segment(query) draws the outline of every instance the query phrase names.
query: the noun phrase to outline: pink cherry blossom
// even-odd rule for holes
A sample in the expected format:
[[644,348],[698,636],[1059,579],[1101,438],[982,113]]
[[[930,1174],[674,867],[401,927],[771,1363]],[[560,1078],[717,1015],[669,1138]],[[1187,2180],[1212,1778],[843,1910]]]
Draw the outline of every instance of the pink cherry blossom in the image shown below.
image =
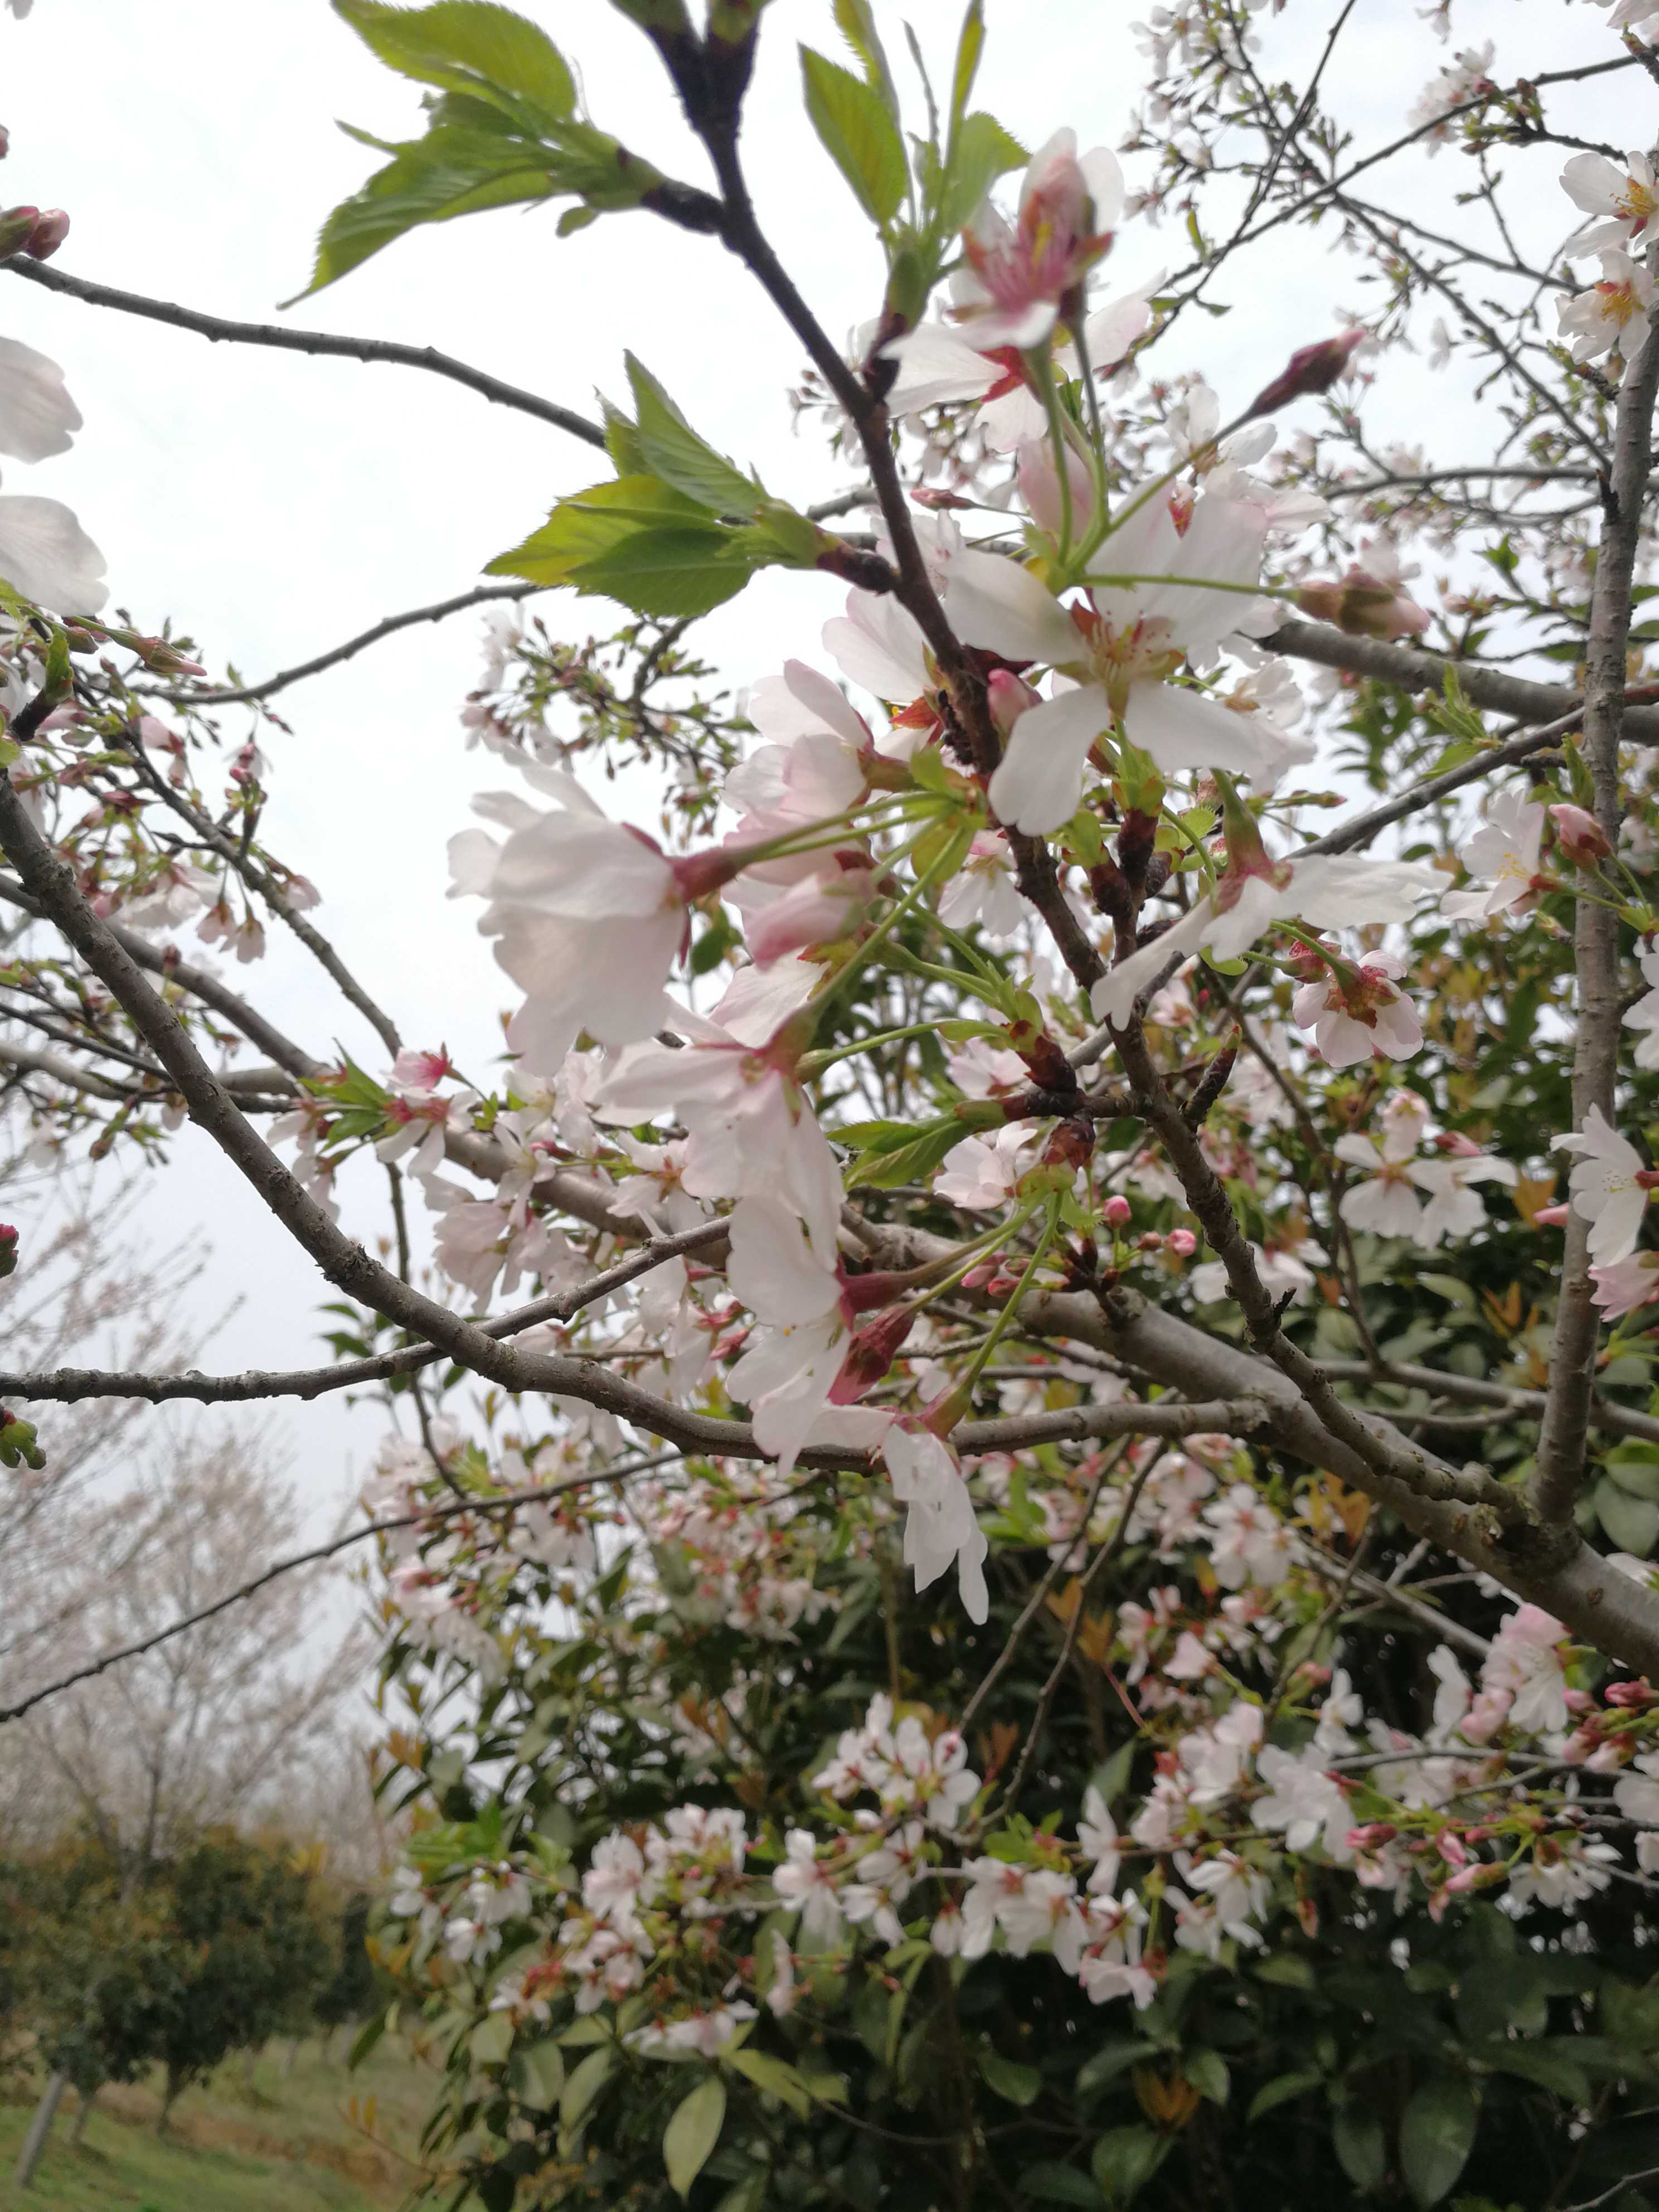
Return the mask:
[[963,234],[967,263],[956,279],[953,295],[956,314],[978,348],[1008,345],[1029,350],[1048,340],[1064,307],[1080,296],[1090,270],[1109,246],[1111,230],[1121,214],[1124,188],[1121,171],[1114,155],[1102,148],[1078,159],[1074,132],[1062,128],[1033,156],[1024,179],[1017,221],[1012,227],[987,201]]
[[1346,1067],[1368,1060],[1387,1060],[1408,1059],[1422,1048],[1424,1032],[1414,1006],[1391,980],[1404,973],[1404,963],[1392,954],[1371,953],[1352,965],[1334,966],[1327,975],[1303,984],[1293,997],[1291,1018],[1299,1028],[1312,1030],[1316,1051],[1333,1068]]

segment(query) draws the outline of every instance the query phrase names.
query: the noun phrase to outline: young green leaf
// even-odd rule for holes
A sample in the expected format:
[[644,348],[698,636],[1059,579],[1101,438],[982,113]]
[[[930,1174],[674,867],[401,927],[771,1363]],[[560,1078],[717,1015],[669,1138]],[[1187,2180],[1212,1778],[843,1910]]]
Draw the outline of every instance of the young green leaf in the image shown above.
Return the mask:
[[944,173],[935,220],[937,232],[947,238],[961,229],[972,217],[993,183],[1000,175],[1025,163],[1028,151],[990,115],[981,111],[965,117],[952,143],[949,163]]
[[434,3],[417,9],[385,4],[383,0],[334,0],[336,11],[387,65],[412,78],[450,92],[467,93],[514,115],[523,113],[552,121],[568,119],[574,112],[576,87],[560,52],[534,22],[493,0],[434,0]]
[[810,49],[800,48],[806,108],[817,134],[868,216],[884,230],[896,214],[905,193],[908,174],[902,142],[881,96],[860,78]]
[[625,361],[636,407],[635,436],[648,468],[659,477],[713,514],[750,517],[766,496],[763,488],[699,438],[658,381],[630,352]]
[[899,100],[869,0],[834,0],[833,15],[838,28],[865,66],[866,77],[880,97],[896,125],[902,118]]

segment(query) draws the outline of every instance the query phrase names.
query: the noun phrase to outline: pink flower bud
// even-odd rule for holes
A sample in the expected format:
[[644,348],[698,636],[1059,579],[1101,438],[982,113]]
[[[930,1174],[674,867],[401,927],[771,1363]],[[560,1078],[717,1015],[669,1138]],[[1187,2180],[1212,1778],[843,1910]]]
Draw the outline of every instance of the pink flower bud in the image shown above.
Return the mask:
[[1248,421],[1273,411],[1297,397],[1325,393],[1348,367],[1352,355],[1368,338],[1369,333],[1359,327],[1295,350],[1284,370],[1260,392],[1243,419]]
[[18,1232],[15,1227],[0,1223],[0,1280],[15,1272],[17,1261]]
[[1108,1200],[1103,1211],[1104,1221],[1115,1230],[1127,1225],[1132,1218],[1132,1210],[1129,1201],[1121,1195],[1115,1195]]
[[1547,811],[1555,826],[1557,845],[1577,867],[1590,868],[1611,855],[1613,848],[1599,822],[1588,811],[1570,802],[1552,805]]
[[895,1306],[880,1314],[852,1337],[838,1376],[830,1393],[830,1402],[842,1406],[856,1402],[886,1376],[916,1316],[914,1308]]
[[1183,1261],[1191,1257],[1197,1249],[1197,1239],[1194,1232],[1184,1229],[1176,1229],[1167,1237],[1167,1248],[1172,1255]]
[[70,228],[70,216],[62,209],[52,209],[40,213],[22,247],[22,251],[32,258],[43,261],[52,257],[64,243]]
[[1576,1689],[1568,1689],[1563,1692],[1563,1701],[1570,1711],[1580,1715],[1591,1711],[1595,1705],[1595,1700],[1587,1692]]
[[1534,1224],[1564,1228],[1569,1218],[1571,1210],[1570,1204],[1564,1202],[1535,1210],[1533,1216]]
[[1387,1821],[1378,1821],[1355,1827],[1348,1832],[1346,1841],[1348,1847],[1358,1851],[1373,1850],[1395,1839],[1398,1833],[1397,1828]]
[[[1659,1700],[1659,1693],[1656,1693],[1644,1679],[1616,1682],[1607,1686],[1604,1692],[1605,1701],[1618,1709],[1630,1711],[1646,1711]],[[0,1238],[6,1232],[0,1231]]]
[[1155,1252],[1162,1249],[1164,1241],[1161,1233],[1155,1231],[1150,1231],[1142,1234],[1137,1240],[1137,1249],[1144,1252]]
[[1303,611],[1348,633],[1385,640],[1422,634],[1429,626],[1429,614],[1395,585],[1376,579],[1360,568],[1352,568],[1341,580],[1306,585],[1296,595],[1296,603]]
[[1001,736],[1006,740],[1018,718],[1040,702],[1036,691],[1007,670],[998,669],[992,672],[988,682],[988,700],[992,717]]

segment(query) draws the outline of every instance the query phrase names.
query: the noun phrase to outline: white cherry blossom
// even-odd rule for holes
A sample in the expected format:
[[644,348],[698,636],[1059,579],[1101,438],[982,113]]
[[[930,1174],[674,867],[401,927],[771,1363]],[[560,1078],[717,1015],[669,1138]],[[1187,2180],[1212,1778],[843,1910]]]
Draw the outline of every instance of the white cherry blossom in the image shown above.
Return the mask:
[[983,1569],[989,1547],[978,1522],[961,1468],[944,1443],[928,1431],[892,1428],[884,1446],[895,1496],[908,1507],[903,1540],[903,1561],[913,1568],[919,1593],[955,1565],[963,1606],[971,1620],[981,1623],[988,1617],[988,1595]]
[[1659,196],[1652,161],[1638,151],[1629,155],[1623,170],[1604,155],[1584,151],[1571,157],[1564,167],[1560,181],[1570,199],[1585,213],[1607,218],[1584,229],[1574,243],[1577,248],[1589,252],[1613,246],[1633,253],[1649,245],[1659,229]]
[[1455,919],[1484,919],[1510,909],[1529,897],[1536,889],[1547,810],[1517,786],[1493,798],[1487,805],[1486,823],[1460,849],[1458,858],[1471,876],[1492,878],[1486,889],[1446,892],[1441,901],[1442,911]]
[[1618,247],[1601,251],[1601,276],[1589,289],[1575,295],[1559,295],[1556,303],[1561,338],[1569,342],[1574,362],[1583,365],[1617,354],[1629,370],[1648,328],[1648,316],[1654,300],[1654,280],[1644,266]]
[[1632,1145],[1608,1123],[1599,1106],[1591,1108],[1581,1131],[1561,1135],[1554,1140],[1556,1148],[1580,1155],[1568,1178],[1572,1209],[1590,1224],[1588,1246],[1590,1260],[1604,1265],[1626,1259],[1635,1249],[1648,1201],[1650,1172]]

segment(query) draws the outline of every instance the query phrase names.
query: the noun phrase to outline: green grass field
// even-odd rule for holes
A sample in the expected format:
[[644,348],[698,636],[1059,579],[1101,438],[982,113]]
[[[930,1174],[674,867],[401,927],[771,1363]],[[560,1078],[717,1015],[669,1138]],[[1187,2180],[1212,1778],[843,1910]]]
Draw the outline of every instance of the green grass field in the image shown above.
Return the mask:
[[[98,2098],[79,2146],[70,2142],[76,2115],[73,2096],[66,2096],[32,2188],[18,2191],[11,2179],[30,2112],[23,2103],[0,2103],[0,2207],[6,2212],[390,2212],[421,2179],[412,2159],[434,2077],[383,2043],[356,2073],[328,2063],[319,2044],[302,2045],[292,2074],[286,2072],[287,2045],[275,2045],[258,2060],[250,2085],[240,2057],[230,2061],[210,2083],[185,2092],[174,2106],[168,2141],[154,2133],[159,2099],[147,2085],[106,2088]],[[372,2136],[345,2109],[355,2097],[361,2120],[373,2099]]]

